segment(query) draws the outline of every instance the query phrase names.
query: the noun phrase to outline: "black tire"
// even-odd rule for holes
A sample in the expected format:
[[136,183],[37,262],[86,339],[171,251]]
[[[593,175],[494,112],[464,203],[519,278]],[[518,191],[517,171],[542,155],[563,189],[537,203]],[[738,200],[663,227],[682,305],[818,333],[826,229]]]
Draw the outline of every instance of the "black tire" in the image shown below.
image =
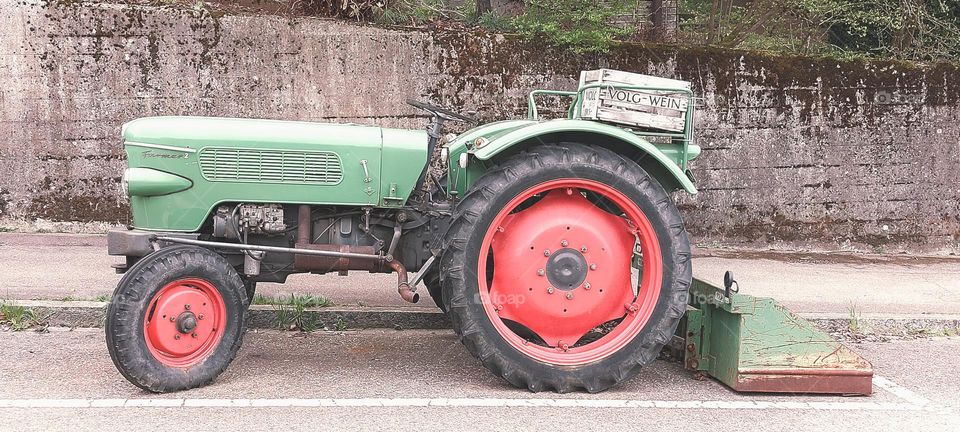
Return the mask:
[[[443,298],[454,329],[462,342],[487,368],[513,385],[533,391],[552,390],[562,393],[582,389],[592,393],[605,390],[633,376],[644,366],[656,359],[663,345],[671,339],[687,305],[689,285],[692,279],[689,241],[678,210],[663,187],[635,163],[601,147],[569,143],[536,147],[507,159],[489,171],[474,184],[458,205],[446,240],[441,263]],[[490,224],[510,200],[529,188],[549,180],[572,177],[591,179],[612,186],[636,203],[653,225],[661,248],[663,267],[661,292],[651,316],[641,331],[627,344],[614,353],[591,363],[575,366],[559,366],[540,362],[519,351],[501,336],[491,322],[478,298],[477,264],[482,240]]]
[[[236,355],[240,347],[245,329],[245,313],[247,305],[243,283],[237,273],[223,257],[206,249],[193,246],[174,246],[160,250],[143,258],[127,271],[115,290],[107,311],[105,327],[107,347],[112,360],[119,371],[128,381],[145,390],[161,393],[183,390],[207,385],[224,371]],[[168,283],[185,277],[200,278],[211,283],[223,299],[226,311],[226,324],[223,335],[211,353],[197,364],[187,368],[170,367],[157,360],[147,346],[144,333],[145,314],[155,294]]]
[[427,272],[424,276],[422,280],[435,304],[443,311],[446,312],[446,308],[443,301],[442,291],[440,279],[440,273],[435,267]]
[[242,278],[245,292],[247,300],[247,308],[252,305],[255,297],[256,291],[257,282],[246,278]]

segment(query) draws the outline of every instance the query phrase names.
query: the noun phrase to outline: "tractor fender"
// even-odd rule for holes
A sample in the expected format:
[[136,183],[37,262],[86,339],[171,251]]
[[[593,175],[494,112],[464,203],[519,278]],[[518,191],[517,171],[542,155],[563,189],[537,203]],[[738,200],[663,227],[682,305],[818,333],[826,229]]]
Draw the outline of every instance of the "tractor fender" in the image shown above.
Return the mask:
[[[546,143],[566,141],[601,145],[619,153],[634,156],[633,160],[644,159],[648,156],[654,159],[653,165],[647,161],[641,163],[668,191],[680,188],[691,194],[698,193],[695,184],[681,169],[676,159],[645,139],[619,127],[591,121],[571,119],[558,119],[544,122],[531,122],[505,133],[488,135],[491,139],[486,142],[478,141],[471,151],[474,157],[482,161],[496,160],[499,155],[504,156],[525,148]],[[696,157],[701,150],[698,146],[690,145],[688,149],[688,159]]]

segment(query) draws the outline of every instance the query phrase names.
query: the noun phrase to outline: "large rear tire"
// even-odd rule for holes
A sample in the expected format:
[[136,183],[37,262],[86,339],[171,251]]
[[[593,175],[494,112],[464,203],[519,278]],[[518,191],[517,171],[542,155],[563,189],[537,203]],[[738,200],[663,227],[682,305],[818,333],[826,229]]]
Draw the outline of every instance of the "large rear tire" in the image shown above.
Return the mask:
[[245,313],[247,309],[247,296],[242,279],[223,257],[206,249],[193,246],[174,246],[160,250],[143,258],[126,272],[115,291],[107,311],[105,329],[108,351],[117,369],[128,381],[145,390],[161,393],[193,388],[209,384],[226,369],[240,348],[245,328]]
[[590,392],[599,392],[626,380],[656,358],[662,346],[671,339],[686,307],[691,276],[689,241],[678,210],[661,185],[636,164],[604,148],[571,143],[536,147],[511,157],[479,179],[457,206],[441,260],[443,298],[454,328],[466,348],[489,369],[513,385],[534,391],[549,390],[565,392],[583,388]]
[[440,272],[434,267],[425,274],[423,278],[423,282],[433,300],[438,308],[445,312],[447,311],[443,301],[442,287],[440,281]]

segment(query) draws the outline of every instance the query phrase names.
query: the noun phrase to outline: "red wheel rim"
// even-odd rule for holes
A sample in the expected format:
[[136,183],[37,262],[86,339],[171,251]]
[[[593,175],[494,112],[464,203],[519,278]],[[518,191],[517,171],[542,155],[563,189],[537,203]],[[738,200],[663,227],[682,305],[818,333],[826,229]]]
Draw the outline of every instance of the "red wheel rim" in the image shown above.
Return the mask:
[[[655,309],[662,285],[662,256],[654,228],[637,204],[619,191],[606,184],[586,179],[557,179],[531,187],[514,198],[495,217],[483,239],[478,262],[478,282],[481,301],[488,317],[501,336],[517,350],[538,361],[559,365],[580,365],[608,357],[628,344],[646,325]],[[505,320],[519,323],[537,335],[545,344],[534,343],[514,332]],[[616,205],[619,216],[601,209],[586,198],[583,191]],[[632,260],[638,246],[641,253],[642,271],[635,287],[631,280]],[[578,344],[583,336],[602,325],[615,325],[598,339]],[[532,197],[543,197],[528,207],[517,208]],[[492,277],[488,273],[488,260],[491,250],[493,267]],[[580,271],[585,261],[588,270]]]
[[168,366],[186,368],[199,364],[215,350],[225,331],[226,311],[225,304],[218,290],[208,281],[196,278],[186,278],[171,282],[159,290],[149,303],[144,319],[144,335],[146,344],[152,355],[160,362]]

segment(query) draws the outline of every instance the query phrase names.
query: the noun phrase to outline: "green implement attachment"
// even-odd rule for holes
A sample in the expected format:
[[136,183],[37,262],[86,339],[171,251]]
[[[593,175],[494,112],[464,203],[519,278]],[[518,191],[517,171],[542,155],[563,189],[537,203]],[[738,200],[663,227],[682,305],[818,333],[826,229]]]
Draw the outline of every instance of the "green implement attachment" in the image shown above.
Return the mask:
[[695,278],[690,289],[690,300],[685,319],[679,327],[675,341],[683,343],[685,368],[714,377],[736,391],[751,392],[812,393],[867,395],[871,394],[873,370],[869,362],[805,320],[792,313],[771,299],[740,294],[730,290],[736,283],[727,271],[723,289]]

